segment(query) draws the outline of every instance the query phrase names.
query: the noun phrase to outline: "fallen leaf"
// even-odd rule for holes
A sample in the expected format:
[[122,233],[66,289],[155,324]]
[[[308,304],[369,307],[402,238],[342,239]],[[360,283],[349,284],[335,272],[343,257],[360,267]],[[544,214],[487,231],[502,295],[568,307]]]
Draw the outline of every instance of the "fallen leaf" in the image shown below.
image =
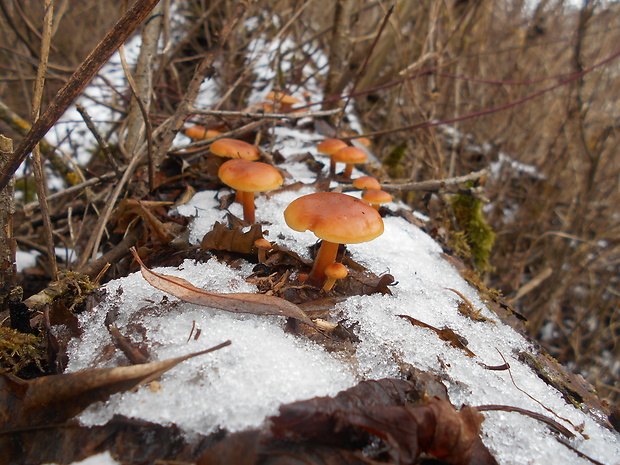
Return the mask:
[[345,421],[386,441],[391,447],[390,454],[394,462],[402,465],[415,463],[421,452],[425,452],[444,461],[455,465],[480,464],[497,465],[496,461],[483,444],[479,436],[480,426],[484,418],[475,408],[465,406],[458,412],[448,400],[438,399],[430,402],[426,405],[373,408],[346,413],[344,418],[338,420]]
[[9,432],[21,429],[58,424],[70,419],[95,402],[105,400],[112,394],[128,390],[153,380],[183,361],[214,351],[229,345],[231,341],[227,341],[214,347],[184,356],[161,361],[123,367],[105,368],[84,370],[72,373],[47,376],[31,380],[25,380],[6,374],[0,376],[0,432]]
[[196,287],[184,279],[172,276],[156,273],[145,267],[134,248],[130,251],[141,267],[142,274],[146,281],[154,287],[170,294],[186,302],[236,313],[248,313],[260,315],[277,315],[294,318],[307,325],[315,328],[314,323],[298,306],[284,299],[270,295],[246,293],[235,293],[223,294],[209,292]]
[[496,323],[492,320],[483,316],[480,309],[476,309],[473,305],[463,294],[456,290],[451,288],[444,288],[454,293],[459,296],[463,300],[458,304],[458,309],[463,315],[472,319],[475,321],[483,321],[490,322],[494,324]]
[[231,230],[226,228],[222,223],[216,222],[212,230],[204,236],[201,243],[201,247],[203,251],[214,250],[226,250],[232,252],[247,254],[256,253],[256,249],[253,243],[258,239],[263,237],[262,229],[260,224],[253,224],[247,232],[242,232],[242,228],[236,227]]
[[476,355],[470,350],[461,342],[461,338],[452,330],[448,328],[438,329],[432,326],[422,322],[414,318],[407,315],[396,315],[402,318],[409,320],[413,325],[432,330],[437,334],[440,339],[447,342],[454,347],[463,350],[468,356],[473,357]]

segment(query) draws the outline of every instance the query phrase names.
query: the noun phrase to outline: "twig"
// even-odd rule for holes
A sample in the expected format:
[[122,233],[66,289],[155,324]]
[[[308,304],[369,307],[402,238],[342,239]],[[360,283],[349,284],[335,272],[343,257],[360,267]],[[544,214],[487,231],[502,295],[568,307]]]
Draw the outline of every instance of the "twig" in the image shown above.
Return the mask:
[[[51,221],[48,208],[47,197],[47,187],[46,178],[43,170],[40,150],[37,143],[33,148],[33,164],[36,183],[36,190],[42,216],[43,227],[45,240],[48,252],[48,260],[50,268],[50,275],[53,281],[58,280],[58,270],[53,238]],[[45,12],[43,24],[43,30],[41,42],[41,54],[34,87],[34,92],[31,113],[31,118],[34,122],[39,117],[44,86],[51,39],[51,33],[53,18],[53,0],[45,0]]]
[[8,184],[12,176],[34,147],[57,121],[112,55],[118,48],[133,32],[160,0],[136,0],[123,16],[82,63],[68,81],[56,95],[44,113],[33,125],[31,129],[18,146],[14,152],[11,161],[0,169],[0,190]]
[[[125,72],[125,76],[133,94],[134,100],[137,104],[143,120],[146,134],[148,169],[148,177],[149,191],[152,191],[154,187],[154,167],[153,152],[152,127],[148,113],[148,110],[143,100],[140,92],[127,64],[123,45],[119,49],[122,66]],[[131,144],[127,144],[124,149],[133,151],[136,148]]]
[[[508,370],[507,370],[512,382],[516,389],[524,394],[532,400],[538,404],[547,411],[564,421],[571,425],[575,430],[579,429],[569,420],[559,415],[552,410],[527,392],[519,387],[516,383],[512,374],[512,371],[509,366]],[[498,353],[503,360],[507,365],[506,359],[498,349]]]
[[333,115],[341,112],[343,110],[339,108],[328,110],[305,112],[273,113],[257,112],[237,111],[215,110],[200,109],[195,107],[190,107],[189,111],[193,114],[216,116],[238,117],[243,118],[276,119],[288,119],[295,120],[310,117],[320,117]]
[[[56,200],[65,196],[78,192],[82,190],[118,176],[115,172],[109,172],[83,182],[79,184],[74,185],[63,190],[47,196],[48,201]],[[34,201],[26,204],[22,207],[26,212],[30,212],[36,209],[39,205],[38,201]]]
[[443,189],[443,188],[481,179],[489,174],[489,168],[484,168],[484,169],[461,176],[450,178],[422,181],[416,182],[412,181],[401,183],[382,184],[382,189],[388,191],[433,191]]
[[514,406],[502,405],[483,405],[475,407],[477,411],[499,411],[516,412],[531,417],[548,425],[552,430],[569,438],[574,438],[575,434],[556,421],[542,414]]
[[116,160],[112,154],[108,145],[97,129],[91,117],[86,111],[82,105],[76,104],[76,108],[82,117],[87,127],[95,138],[101,149],[104,154],[108,160],[116,174],[119,175],[119,168],[118,164]]
[[[16,247],[16,243],[13,233],[13,218],[15,210],[14,199],[14,180],[0,192],[0,265],[4,271],[0,275],[0,312],[6,310],[9,299],[10,291],[16,284],[16,267],[15,263]],[[12,150],[12,140],[0,134],[0,161],[11,154]]]

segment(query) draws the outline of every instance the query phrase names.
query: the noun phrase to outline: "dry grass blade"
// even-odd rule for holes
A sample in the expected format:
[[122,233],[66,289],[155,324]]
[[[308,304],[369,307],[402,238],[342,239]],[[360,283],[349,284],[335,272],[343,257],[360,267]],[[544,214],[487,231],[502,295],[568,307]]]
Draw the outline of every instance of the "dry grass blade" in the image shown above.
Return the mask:
[[135,249],[131,248],[131,252],[141,268],[142,275],[149,284],[186,302],[236,313],[249,313],[259,315],[278,315],[293,318],[312,327],[316,327],[311,319],[296,305],[281,298],[262,294],[240,293],[221,294],[209,292],[194,286],[184,279],[172,276],[156,273],[148,269],[141,260]]

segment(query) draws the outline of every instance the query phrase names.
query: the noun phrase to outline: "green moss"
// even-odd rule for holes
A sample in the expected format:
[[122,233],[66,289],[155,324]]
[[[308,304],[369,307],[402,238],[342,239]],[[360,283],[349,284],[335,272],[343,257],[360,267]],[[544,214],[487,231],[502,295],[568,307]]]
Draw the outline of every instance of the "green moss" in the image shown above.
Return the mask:
[[32,334],[25,334],[13,329],[4,327],[0,327],[0,372],[7,372],[15,374],[30,364],[34,363],[40,367],[40,363],[44,356],[43,350],[40,344],[40,339]]
[[393,178],[402,178],[405,174],[405,169],[403,161],[405,157],[407,147],[406,143],[402,145],[396,146],[384,157],[382,161],[383,165],[387,168],[389,175]]
[[450,204],[456,218],[460,232],[454,232],[452,235],[454,249],[459,255],[463,256],[463,252],[467,253],[467,249],[479,271],[485,271],[493,269],[489,262],[490,253],[493,247],[496,237],[494,232],[487,222],[482,212],[482,201],[469,195],[462,194],[458,194],[451,197]]

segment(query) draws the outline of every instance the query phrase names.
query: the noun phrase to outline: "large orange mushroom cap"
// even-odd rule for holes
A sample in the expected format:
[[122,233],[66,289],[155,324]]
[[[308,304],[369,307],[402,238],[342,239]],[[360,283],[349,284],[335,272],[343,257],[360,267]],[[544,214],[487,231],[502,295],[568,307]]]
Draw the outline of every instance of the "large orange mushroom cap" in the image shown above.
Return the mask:
[[211,153],[221,157],[227,158],[251,160],[257,160],[260,158],[258,149],[254,146],[243,141],[227,138],[223,138],[215,141],[211,144],[210,149]]
[[345,194],[330,192],[320,192],[300,197],[292,202],[284,211],[285,220],[290,227],[297,231],[303,231],[310,230],[323,241],[316,258],[315,262],[306,282],[313,285],[322,286],[326,279],[325,268],[335,261],[339,244],[349,244],[366,242],[374,239],[383,233],[384,227],[383,221],[378,212],[369,205],[361,200]]
[[317,237],[332,242],[340,244],[350,244],[366,242],[374,239],[382,234],[384,229],[383,221],[379,214],[371,206],[359,199],[345,194],[330,192],[320,192],[300,197],[292,202],[284,211],[285,220],[290,227],[297,231],[311,230]]

